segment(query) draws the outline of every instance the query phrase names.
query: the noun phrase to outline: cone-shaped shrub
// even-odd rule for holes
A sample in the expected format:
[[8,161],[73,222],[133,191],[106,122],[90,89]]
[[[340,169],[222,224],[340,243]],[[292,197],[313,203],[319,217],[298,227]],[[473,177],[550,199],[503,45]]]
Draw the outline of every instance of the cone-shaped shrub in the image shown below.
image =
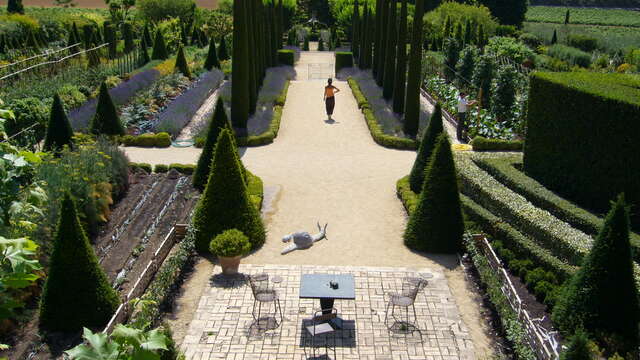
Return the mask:
[[193,176],[193,183],[194,187],[200,190],[204,190],[209,177],[211,165],[216,143],[219,136],[223,129],[230,129],[231,127],[224,109],[222,98],[218,98],[212,119],[209,125],[204,146],[199,158],[196,169]]
[[415,193],[421,192],[424,181],[426,169],[430,158],[436,146],[436,142],[443,131],[442,112],[440,103],[437,103],[427,128],[420,143],[416,158],[409,178],[411,190]]
[[609,351],[624,354],[635,352],[638,346],[638,323],[640,316],[636,284],[634,278],[629,237],[629,211],[622,194],[612,203],[612,208],[606,217],[602,228],[596,239],[590,252],[585,258],[581,267],[569,282],[554,308],[553,319],[563,334],[571,334],[581,327],[606,346]]
[[461,249],[464,226],[458,189],[456,172],[450,144],[446,133],[442,133],[438,138],[436,147],[429,161],[427,168],[424,182],[417,206],[409,219],[404,235],[405,244],[410,248],[421,251],[436,253],[456,253]]
[[132,24],[130,23],[124,23],[123,25],[124,51],[127,53],[131,52],[134,48],[133,31]]
[[416,0],[415,12],[409,63],[409,69],[407,77],[406,100],[405,99],[404,133],[410,136],[415,136],[418,132],[420,112],[420,85],[421,73],[422,49],[423,27],[424,0]]
[[7,13],[15,13],[24,14],[24,7],[22,3],[22,0],[9,0],[7,4]]
[[154,41],[152,56],[152,60],[166,60],[169,56],[165,43],[164,36],[159,28],[156,32],[155,43]]
[[139,66],[142,66],[146,64],[151,61],[148,51],[148,46],[146,41],[144,37],[142,37],[141,41],[139,62],[140,62]]
[[394,79],[395,80],[393,92],[393,108],[394,112],[401,114],[404,112],[406,84],[406,64],[407,60],[406,47],[407,23],[407,0],[402,0],[402,3],[399,22],[396,59],[397,63],[395,68],[396,73]]
[[189,78],[191,77],[191,74],[188,63],[185,56],[183,46],[181,45],[180,44],[176,58],[176,61],[174,71],[176,72],[180,72],[185,76]]
[[210,71],[214,67],[219,69],[221,68],[220,63],[218,59],[214,38],[212,37],[210,40],[208,53],[204,66],[204,68]]
[[225,37],[223,36],[220,41],[220,43],[218,47],[218,59],[221,61],[229,60],[230,58],[229,54],[228,53]]
[[557,43],[558,40],[557,35],[557,30],[556,32],[555,28],[552,36],[551,43],[552,45]]
[[194,26],[191,36],[191,45],[194,46],[198,45],[199,39],[199,35],[197,26]]
[[73,32],[75,39],[79,42],[83,39],[81,38],[77,25],[74,21],[72,24],[71,31]]
[[153,40],[150,33],[149,29],[148,24],[145,24],[143,32],[143,38],[145,42],[147,45],[148,46],[153,43]]
[[566,350],[561,353],[560,360],[589,360],[594,359],[593,355],[589,347],[589,340],[587,335],[582,329],[578,329],[574,335],[570,339]]
[[96,109],[96,113],[92,119],[89,128],[90,132],[97,135],[101,134],[108,135],[124,135],[124,130],[117,113],[116,109],[105,82],[101,84],[98,101]]
[[259,212],[251,202],[243,179],[241,166],[235,150],[231,132],[227,129],[223,129],[219,135],[215,149],[209,177],[205,190],[196,208],[193,219],[193,224],[196,231],[196,249],[201,252],[208,252],[209,243],[216,236],[226,230],[236,228],[249,237],[254,250],[263,244],[265,240],[265,231]]
[[44,151],[54,151],[61,150],[66,145],[70,147],[72,146],[72,141],[73,131],[59,95],[55,94],[51,109],[44,142]]
[[394,82],[396,67],[396,48],[397,34],[396,27],[397,0],[391,0],[390,4],[388,20],[386,45],[385,66],[383,84],[383,97],[389,101],[393,95]]
[[25,46],[32,49],[36,51],[38,51],[40,46],[37,40],[33,31],[29,31],[29,32]]
[[107,323],[119,304],[119,299],[117,294],[111,287],[105,274],[99,264],[93,249],[89,242],[77,215],[77,211],[74,203],[68,192],[62,201],[60,212],[60,218],[54,240],[54,248],[51,256],[49,273],[43,289],[40,307],[40,326],[50,331],[78,331],[83,327],[96,328],[103,327]]

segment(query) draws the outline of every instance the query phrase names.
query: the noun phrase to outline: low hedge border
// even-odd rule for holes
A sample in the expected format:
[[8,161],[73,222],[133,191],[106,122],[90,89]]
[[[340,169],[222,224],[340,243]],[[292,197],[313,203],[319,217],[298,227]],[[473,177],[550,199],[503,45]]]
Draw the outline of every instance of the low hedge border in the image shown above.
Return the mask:
[[282,50],[278,50],[278,60],[279,64],[284,65],[294,66],[295,62],[295,52],[294,50],[286,49],[280,49]]
[[130,162],[129,165],[128,164],[130,170],[135,172],[136,171],[140,169],[145,171],[146,173],[151,174],[152,172],[152,165],[151,165],[147,163],[140,163]]
[[171,136],[166,132],[161,132],[156,134],[152,133],[147,133],[139,135],[125,135],[120,138],[120,143],[125,146],[131,146],[149,148],[155,147],[160,148],[165,148],[171,146]]
[[456,165],[461,182],[461,188],[462,192],[491,212],[503,218],[515,227],[536,241],[541,245],[553,251],[556,255],[574,265],[580,264],[584,255],[590,250],[593,240],[590,236],[572,227],[568,224],[558,219],[545,210],[539,208],[532,204],[523,197],[504,186],[475,164],[471,156],[458,151],[455,155],[456,159]]
[[[461,194],[461,204],[466,218],[474,222],[481,227],[484,232],[497,240],[501,241],[515,254],[520,258],[532,260],[535,265],[553,273],[562,281],[568,279],[575,271],[578,267],[568,265],[553,255],[550,251],[539,246],[510,225],[504,222],[496,216],[466,196]],[[418,201],[418,195],[411,191],[409,184],[409,177],[407,176],[398,181],[396,185],[397,194],[409,215],[414,211]]]
[[480,136],[476,136],[471,142],[472,147],[474,151],[523,151],[524,142],[521,140],[512,140],[490,139]]
[[362,92],[356,80],[351,77],[348,77],[347,81],[357,102],[359,107],[364,115],[366,121],[372,137],[376,143],[384,147],[403,150],[416,150],[419,145],[418,141],[411,139],[392,136],[385,134],[379,124],[374,114],[368,101]]
[[[548,211],[561,220],[590,235],[597,235],[604,223],[603,219],[546,189],[543,185],[516,168],[515,164],[522,164],[522,155],[502,155],[493,157],[484,157],[473,160],[477,165],[507,187],[524,197],[534,205]],[[630,232],[630,239],[633,250],[634,261],[640,262],[640,235]]]

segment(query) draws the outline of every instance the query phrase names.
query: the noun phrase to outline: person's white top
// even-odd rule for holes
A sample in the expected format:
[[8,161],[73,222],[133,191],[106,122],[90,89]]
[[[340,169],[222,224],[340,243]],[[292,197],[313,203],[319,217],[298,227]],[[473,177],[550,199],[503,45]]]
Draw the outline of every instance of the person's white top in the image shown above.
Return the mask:
[[457,104],[458,112],[461,113],[465,113],[468,111],[468,107],[469,103],[467,99],[461,96],[459,96],[458,99],[458,106]]

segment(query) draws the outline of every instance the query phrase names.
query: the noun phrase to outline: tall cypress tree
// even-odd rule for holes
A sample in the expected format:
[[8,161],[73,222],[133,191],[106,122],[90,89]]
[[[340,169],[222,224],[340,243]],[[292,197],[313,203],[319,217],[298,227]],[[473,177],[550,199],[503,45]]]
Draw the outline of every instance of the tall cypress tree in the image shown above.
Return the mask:
[[387,33],[385,64],[383,91],[383,96],[386,100],[390,100],[393,96],[394,81],[396,68],[396,56],[397,48],[396,50],[397,33],[396,26],[397,0],[391,0],[389,11]]
[[474,38],[473,40],[474,34],[473,23],[471,19],[467,19],[465,26],[464,41],[464,45],[470,45],[474,43]]
[[220,61],[223,61],[231,59],[230,58],[227,47],[226,43],[225,38],[226,37],[222,36],[218,47],[218,57]]
[[7,13],[15,13],[24,14],[24,7],[22,3],[22,0],[8,0],[7,7]]
[[72,139],[73,135],[73,131],[59,95],[56,93],[52,104],[43,147],[45,151],[57,151],[62,149],[66,145],[72,148],[73,144]]
[[232,96],[231,117],[232,123],[235,128],[241,129],[241,132],[246,132],[247,122],[249,115],[249,100],[247,95],[250,90],[248,72],[249,74],[247,30],[245,23],[245,6],[246,0],[234,0],[233,33],[233,50],[232,73]]
[[551,42],[552,45],[557,43],[558,40],[557,33],[556,29],[554,29],[552,37]]
[[487,43],[488,42],[487,35],[485,32],[483,24],[479,24],[478,28],[477,41],[477,46],[482,49]]
[[197,46],[199,41],[199,34],[198,32],[199,30],[197,26],[194,26],[192,31],[191,38],[191,43],[189,43],[193,46]]
[[60,216],[54,240],[54,247],[50,260],[49,272],[43,289],[40,307],[40,324],[41,328],[52,331],[77,331],[85,327],[96,328],[105,326],[118,306],[119,300],[117,293],[112,289],[104,272],[98,264],[98,260],[78,218],[76,207],[69,193],[65,193],[60,210]]
[[84,25],[83,28],[83,43],[86,50],[90,49],[92,46],[94,36],[93,33],[93,27],[90,25]]
[[113,27],[114,26],[109,25],[105,27],[105,39],[109,44],[108,48],[109,50],[109,58],[114,60],[117,56],[117,43],[115,31]]
[[366,69],[369,67],[368,63],[370,60],[370,55],[371,51],[370,46],[370,40],[371,36],[370,29],[370,23],[369,16],[368,3],[365,1],[362,19],[361,44],[360,54],[359,59],[359,67],[362,69]]
[[143,34],[143,38],[148,46],[152,44],[153,42],[149,29],[148,25],[146,22],[144,27]]
[[402,0],[397,45],[395,82],[393,92],[393,112],[400,114],[404,112],[406,84],[406,66],[407,61],[406,46],[407,24],[407,0]]
[[166,60],[169,56],[165,43],[164,36],[159,28],[156,32],[155,41],[153,47],[152,56],[152,60]]
[[607,350],[621,354],[636,353],[639,341],[638,326],[640,319],[640,311],[634,274],[629,235],[629,210],[622,193],[612,204],[612,208],[605,218],[603,227],[594,242],[591,250],[584,260],[579,270],[573,276],[553,310],[553,319],[563,334],[570,334],[581,328],[594,336],[601,342],[607,344]]
[[209,71],[213,69],[214,67],[219,69],[221,68],[216,51],[216,47],[215,42],[213,37],[211,37],[209,45],[208,53],[204,66],[205,69],[209,70]]
[[140,53],[139,62],[139,66],[143,66],[151,61],[148,51],[148,46],[146,41],[144,37],[143,36],[141,40]]
[[430,159],[426,171],[425,178],[416,208],[410,217],[404,235],[405,244],[412,249],[434,253],[456,253],[462,249],[462,238],[464,227],[456,173],[450,142],[446,133],[441,133],[437,140],[437,145]]
[[174,71],[182,73],[185,77],[191,78],[191,74],[186,57],[184,51],[182,43],[179,47],[176,58],[176,61]]
[[223,128],[218,137],[213,156],[209,177],[203,194],[196,207],[193,218],[193,225],[196,230],[196,249],[201,252],[209,252],[209,243],[214,237],[226,230],[235,228],[241,231],[251,240],[253,250],[264,244],[265,238],[265,230],[258,209],[251,203],[243,177],[240,159],[238,159],[231,132]]
[[258,75],[260,87],[262,85],[266,71],[267,66],[267,62],[265,57],[266,51],[265,43],[267,39],[265,33],[265,20],[264,3],[260,0],[254,0],[256,5],[256,16],[257,22],[256,31],[257,55],[255,60],[258,64]]
[[381,20],[382,15],[381,12],[383,0],[376,0],[375,21],[374,29],[375,31],[375,35],[373,47],[372,68],[372,73],[375,79],[377,78],[378,66],[380,60],[379,56],[382,31]]
[[424,3],[424,0],[416,0],[412,39],[410,54],[405,105],[404,128],[404,133],[410,136],[415,136],[418,132],[420,112],[420,90],[421,72],[422,50]]
[[196,169],[193,176],[193,183],[194,187],[202,191],[205,187],[209,177],[213,155],[214,154],[216,142],[223,129],[230,129],[230,124],[224,109],[224,105],[222,99],[218,98],[214,112],[208,128],[205,143],[202,151],[198,160]]
[[89,131],[94,134],[98,135],[102,134],[107,135],[124,135],[125,131],[119,118],[116,109],[105,82],[101,83],[97,107],[96,108],[96,112],[89,125]]
[[443,131],[442,111],[440,103],[437,103],[434,111],[430,119],[428,127],[424,133],[410,174],[409,181],[411,190],[415,193],[421,192],[424,181],[426,168],[429,160],[436,146],[436,142],[438,138]]
[[354,0],[353,11],[352,15],[351,44],[351,49],[353,54],[355,58],[359,58],[359,53],[360,39],[358,38],[359,34],[360,17],[359,10],[359,5],[358,0]]
[[247,0],[246,3],[246,10],[247,29],[248,35],[247,39],[248,43],[249,59],[249,113],[254,114],[256,110],[258,90],[258,76],[257,74],[258,70],[256,64],[256,53],[255,30],[255,26],[254,22],[255,18],[255,1]]
[[[274,22],[271,22],[271,27],[272,35],[271,33],[272,39],[272,43],[271,41],[272,46],[270,50],[271,62],[273,66],[277,66],[278,62],[277,47],[277,43],[276,39],[278,36],[276,28]],[[270,10],[270,14],[271,18],[275,18],[276,14],[275,9],[275,7],[272,2],[270,6],[269,5]]]
[[452,37],[453,26],[451,17],[449,16],[448,15],[445,19],[445,21],[443,27],[443,41],[450,37]]
[[283,0],[278,0],[277,11],[277,18],[278,22],[276,44],[276,49],[282,49],[282,43],[283,35],[285,31],[284,22],[284,11]]
[[383,86],[384,82],[385,65],[386,55],[387,32],[388,30],[388,22],[389,4],[390,0],[383,0],[381,12],[381,27],[380,52],[378,55],[378,70],[376,76],[376,82],[379,86]]
[[133,28],[131,23],[125,22],[123,25],[124,50],[127,53],[133,51],[135,44],[134,46],[133,33]]

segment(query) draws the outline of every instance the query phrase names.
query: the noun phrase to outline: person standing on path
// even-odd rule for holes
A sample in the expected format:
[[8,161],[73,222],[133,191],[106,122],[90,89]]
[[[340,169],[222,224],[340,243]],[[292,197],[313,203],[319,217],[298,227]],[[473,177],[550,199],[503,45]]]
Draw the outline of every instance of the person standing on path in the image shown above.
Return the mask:
[[329,78],[328,83],[324,90],[324,97],[323,101],[325,102],[326,110],[329,120],[332,120],[331,116],[332,116],[335,105],[335,94],[341,90],[331,84],[333,79]]
[[463,91],[461,91],[458,100],[457,108],[458,112],[457,121],[457,138],[460,142],[465,143],[464,135],[466,132],[466,128],[467,116],[469,107],[476,105],[477,101],[467,101],[467,94]]

